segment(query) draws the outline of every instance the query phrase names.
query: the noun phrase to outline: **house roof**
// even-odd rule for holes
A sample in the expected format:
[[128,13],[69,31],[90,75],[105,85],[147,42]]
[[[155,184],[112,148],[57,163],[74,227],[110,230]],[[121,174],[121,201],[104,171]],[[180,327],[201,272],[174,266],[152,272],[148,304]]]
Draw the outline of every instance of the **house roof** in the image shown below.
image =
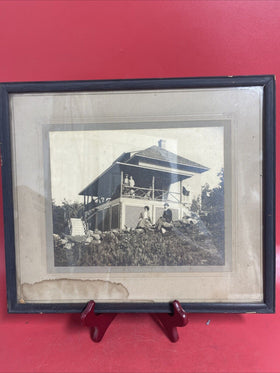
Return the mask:
[[140,157],[147,158],[155,160],[174,164],[191,167],[202,169],[206,171],[208,168],[202,165],[192,161],[188,159],[178,155],[163,148],[156,146],[152,146],[142,151],[135,152],[131,158],[131,159],[135,157]]
[[[196,163],[158,146],[153,146],[140,151],[123,153],[114,161],[110,167],[101,174],[79,193],[81,195],[98,195],[101,191],[104,195],[108,196],[118,187],[119,180],[115,186],[116,180],[113,185],[109,175],[119,173],[128,167],[133,168],[138,168],[145,172],[151,172],[151,171],[169,174],[173,173],[178,174],[178,177],[185,178],[190,177],[194,173],[202,173],[208,170],[208,168],[200,164]],[[144,161],[146,165],[139,165],[139,160]]]

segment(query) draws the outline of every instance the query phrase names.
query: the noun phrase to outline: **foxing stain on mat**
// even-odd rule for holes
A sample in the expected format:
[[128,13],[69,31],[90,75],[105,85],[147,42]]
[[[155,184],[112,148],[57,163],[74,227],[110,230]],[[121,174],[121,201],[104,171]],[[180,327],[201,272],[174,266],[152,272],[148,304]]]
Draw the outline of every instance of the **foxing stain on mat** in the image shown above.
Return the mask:
[[56,280],[45,280],[32,284],[28,284],[26,283],[22,285],[22,297],[25,301],[37,299],[43,301],[42,294],[44,294],[44,299],[52,299],[53,301],[66,300],[93,299],[127,299],[129,295],[128,290],[121,284],[108,281],[98,280],[89,280],[60,279]]

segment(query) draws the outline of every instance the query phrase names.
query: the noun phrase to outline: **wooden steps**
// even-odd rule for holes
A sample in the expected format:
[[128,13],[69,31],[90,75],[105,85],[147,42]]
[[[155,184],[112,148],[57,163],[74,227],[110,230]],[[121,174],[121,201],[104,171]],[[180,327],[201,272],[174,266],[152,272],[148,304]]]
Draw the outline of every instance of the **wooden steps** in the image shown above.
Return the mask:
[[79,218],[71,218],[70,220],[72,229],[71,230],[71,235],[74,236],[83,236],[85,235],[85,231],[83,223],[81,219]]

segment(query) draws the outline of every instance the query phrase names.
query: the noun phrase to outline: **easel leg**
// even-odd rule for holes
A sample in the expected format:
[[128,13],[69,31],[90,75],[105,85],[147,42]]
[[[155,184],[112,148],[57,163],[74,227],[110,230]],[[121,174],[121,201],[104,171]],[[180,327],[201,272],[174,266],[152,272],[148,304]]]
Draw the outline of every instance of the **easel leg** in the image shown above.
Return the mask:
[[91,328],[91,337],[94,342],[100,342],[109,326],[117,314],[115,313],[96,314],[94,313],[95,303],[94,301],[90,301],[84,311],[82,312],[81,317],[82,324]]
[[179,337],[177,330],[177,327],[182,327],[186,325],[187,325],[188,321],[187,313],[184,311],[181,305],[178,301],[174,300],[172,304],[173,306],[173,312],[172,314],[164,313],[150,314],[153,318],[160,326],[170,340],[170,341],[174,343],[178,341]]

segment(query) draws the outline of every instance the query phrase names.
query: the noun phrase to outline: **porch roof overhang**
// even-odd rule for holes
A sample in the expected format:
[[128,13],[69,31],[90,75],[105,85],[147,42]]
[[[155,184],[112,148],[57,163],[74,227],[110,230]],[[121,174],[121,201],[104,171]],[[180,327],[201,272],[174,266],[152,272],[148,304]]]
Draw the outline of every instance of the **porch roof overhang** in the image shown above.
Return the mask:
[[189,167],[189,170],[183,169],[179,169],[176,164],[167,167],[159,164],[158,165],[142,164],[143,165],[120,162],[116,161],[85,188],[78,195],[106,197],[104,198],[112,197],[119,187],[121,182],[121,171],[125,172],[131,175],[141,173],[143,177],[148,175],[168,179],[170,183],[183,180],[191,177],[195,174],[204,172],[208,170],[207,168],[203,169],[196,169],[193,167]]
[[194,175],[191,172],[182,170],[179,169],[174,166],[174,168],[171,168],[158,165],[140,164],[131,164],[127,163],[117,162],[117,163],[123,171],[129,171],[134,170],[137,172],[150,172],[155,174],[160,173],[163,177],[165,173],[166,174],[169,174],[176,175],[182,178],[182,179],[191,177]]
[[111,197],[114,192],[114,188],[116,190],[120,183],[120,180],[115,182],[113,186],[113,180],[112,175],[120,175],[121,171],[119,165],[115,163],[114,163],[95,179],[86,187],[79,193],[79,195],[92,196]]

